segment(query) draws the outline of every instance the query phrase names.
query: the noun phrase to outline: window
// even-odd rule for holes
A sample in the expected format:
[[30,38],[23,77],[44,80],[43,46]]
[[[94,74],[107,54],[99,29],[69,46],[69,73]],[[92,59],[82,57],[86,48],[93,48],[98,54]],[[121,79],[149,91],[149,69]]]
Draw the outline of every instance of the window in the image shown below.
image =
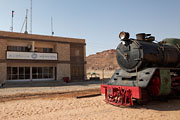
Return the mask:
[[7,46],[7,50],[9,51],[13,51],[26,52],[30,51],[31,50],[27,48],[29,47],[23,46]]
[[43,52],[46,53],[52,53],[53,52],[53,48],[43,48]]
[[10,80],[11,80],[11,77],[12,71],[11,67],[8,67],[7,70],[7,79]]
[[24,67],[19,67],[19,79],[25,79],[25,71]]
[[32,79],[53,79],[53,75],[54,71],[53,73],[53,67],[32,67]]
[[10,80],[17,80],[24,79],[22,80],[26,79],[30,79],[30,67],[8,67],[7,70],[7,79]]
[[30,67],[25,67],[25,79],[30,79]]
[[30,80],[31,78],[31,74],[32,76],[32,79],[54,79],[55,71],[53,71],[57,68],[55,67],[32,67],[32,74],[30,72],[30,67],[7,67],[7,79],[10,80]]
[[38,67],[38,79],[42,79],[43,78],[42,73],[42,67]]
[[80,56],[80,51],[81,50],[77,49],[75,51],[75,56]]

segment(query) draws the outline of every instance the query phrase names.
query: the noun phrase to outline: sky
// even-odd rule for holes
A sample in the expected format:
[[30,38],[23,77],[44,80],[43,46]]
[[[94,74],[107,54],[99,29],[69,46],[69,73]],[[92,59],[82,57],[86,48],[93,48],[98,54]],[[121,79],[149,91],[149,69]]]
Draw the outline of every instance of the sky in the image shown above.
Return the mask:
[[[122,30],[130,33],[130,37],[134,38],[137,33],[143,33],[141,32],[150,33],[156,37],[156,41],[160,41],[165,38],[180,38],[180,0],[32,0],[32,33],[35,34],[47,35],[51,35],[51,16],[53,19],[53,28],[56,36],[75,38],[81,38],[86,40],[86,52],[87,56],[91,54],[105,50],[112,49],[116,49],[117,45],[120,43],[119,34]],[[30,0],[0,0],[0,31],[10,31],[11,23],[11,15],[12,9],[14,12],[14,32],[20,32],[25,18],[26,13],[26,9],[28,9],[28,33],[30,30]]]

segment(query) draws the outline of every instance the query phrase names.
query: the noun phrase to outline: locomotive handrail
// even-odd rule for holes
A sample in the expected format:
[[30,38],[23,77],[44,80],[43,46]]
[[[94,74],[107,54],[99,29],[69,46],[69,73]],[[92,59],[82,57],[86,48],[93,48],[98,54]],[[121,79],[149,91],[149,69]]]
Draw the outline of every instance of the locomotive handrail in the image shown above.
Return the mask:
[[117,49],[118,53],[123,56],[124,59],[127,59],[127,55],[126,57],[119,49]]

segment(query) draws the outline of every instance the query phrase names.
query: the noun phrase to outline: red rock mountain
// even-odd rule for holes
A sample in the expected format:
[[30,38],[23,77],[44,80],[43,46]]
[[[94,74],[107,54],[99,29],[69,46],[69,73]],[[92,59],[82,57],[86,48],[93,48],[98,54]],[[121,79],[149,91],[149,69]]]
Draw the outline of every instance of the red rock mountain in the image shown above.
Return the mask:
[[101,69],[108,70],[112,70],[119,69],[119,67],[116,60],[116,50],[114,49],[110,49],[112,50],[107,50],[100,52],[99,52],[95,54],[90,55],[86,57],[87,65],[87,70],[91,70],[89,69],[96,70],[103,70]]

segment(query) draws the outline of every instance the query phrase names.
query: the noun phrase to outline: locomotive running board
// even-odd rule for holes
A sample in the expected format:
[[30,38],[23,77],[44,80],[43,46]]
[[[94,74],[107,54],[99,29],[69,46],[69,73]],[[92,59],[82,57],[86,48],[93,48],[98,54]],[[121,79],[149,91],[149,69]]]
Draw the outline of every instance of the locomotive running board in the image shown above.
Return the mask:
[[126,70],[120,69],[121,70],[116,70],[112,77],[111,78],[106,84],[109,85],[115,85],[126,86],[139,87],[143,88],[147,87],[148,84],[157,68],[146,68],[148,69],[144,69],[140,71],[134,72],[129,72],[131,73],[124,71]]

